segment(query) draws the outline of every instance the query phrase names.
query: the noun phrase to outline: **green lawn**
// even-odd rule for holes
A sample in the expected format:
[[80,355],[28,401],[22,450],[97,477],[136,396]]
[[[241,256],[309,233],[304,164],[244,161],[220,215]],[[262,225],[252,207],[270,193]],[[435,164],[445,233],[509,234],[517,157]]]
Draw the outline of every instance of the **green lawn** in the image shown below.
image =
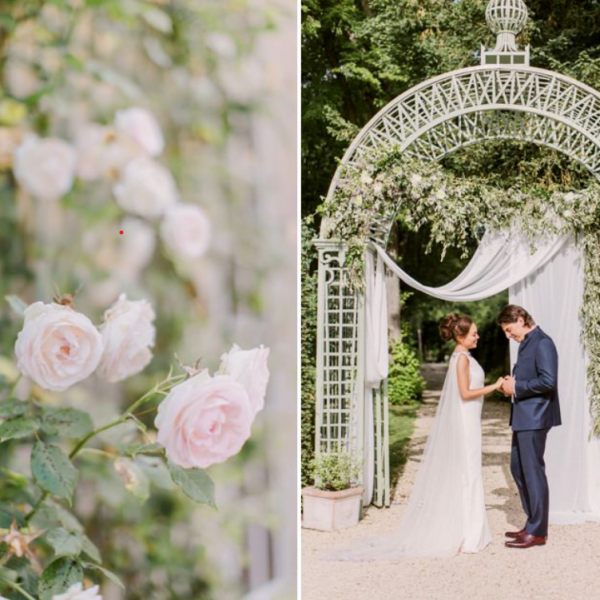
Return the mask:
[[403,471],[404,466],[407,460],[407,446],[413,431],[417,410],[421,403],[419,402],[414,402],[404,405],[389,405],[389,431],[390,453],[390,471],[391,489],[394,489],[399,477]]

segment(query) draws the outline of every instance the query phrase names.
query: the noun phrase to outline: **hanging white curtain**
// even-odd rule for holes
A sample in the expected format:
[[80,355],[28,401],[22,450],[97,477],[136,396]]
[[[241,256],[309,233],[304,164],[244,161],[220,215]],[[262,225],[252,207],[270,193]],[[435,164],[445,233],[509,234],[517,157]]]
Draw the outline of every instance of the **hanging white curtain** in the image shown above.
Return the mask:
[[381,257],[377,258],[376,270],[373,254],[368,253],[365,267],[366,289],[365,298],[366,320],[366,350],[365,373],[365,451],[366,467],[363,472],[363,486],[365,490],[362,501],[367,505],[371,503],[372,499],[374,483],[374,467],[375,461],[374,448],[373,390],[378,388],[383,380],[387,377],[389,361],[388,353],[387,318],[387,304],[383,261]]
[[[378,256],[396,276],[412,287],[437,298],[453,301],[475,301],[487,298],[509,289],[511,300],[527,309],[557,345],[560,363],[559,388],[563,425],[552,430],[547,442],[546,460],[550,489],[550,522],[561,523],[600,519],[600,439],[589,439],[590,422],[589,403],[586,391],[585,357],[581,343],[581,327],[578,317],[582,294],[583,277],[580,253],[570,236],[557,238],[544,243],[533,254],[523,234],[505,233],[485,234],[477,251],[463,272],[450,283],[436,288],[420,284],[401,269],[382,247],[374,245]],[[387,322],[367,317],[367,339],[379,345],[375,354],[379,362],[383,355],[387,356]],[[378,270],[367,281],[367,296],[375,297],[375,289],[383,284],[383,269]],[[372,438],[366,435],[367,456],[373,457]],[[372,419],[372,404],[367,397],[366,422]],[[368,330],[375,327],[380,329],[375,332]],[[367,363],[372,359],[367,355]]]
[[[586,382],[587,361],[582,338],[582,324],[578,316],[584,287],[583,258],[580,251],[572,244],[568,244],[544,267],[510,288],[510,302],[523,306],[533,315],[536,322],[556,343],[559,353],[559,391],[562,421],[562,426],[550,429],[545,456],[550,492],[550,520],[554,523],[575,523],[590,520],[600,520],[600,440],[588,440],[591,423],[589,397]],[[511,366],[516,360],[518,345],[511,340]]]

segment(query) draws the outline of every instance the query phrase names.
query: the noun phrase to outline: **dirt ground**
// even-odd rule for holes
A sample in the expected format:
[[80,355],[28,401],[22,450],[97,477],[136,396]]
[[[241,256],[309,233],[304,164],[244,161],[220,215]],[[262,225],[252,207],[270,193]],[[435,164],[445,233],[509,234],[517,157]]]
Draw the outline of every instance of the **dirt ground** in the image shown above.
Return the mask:
[[423,558],[398,561],[364,562],[322,561],[320,557],[326,555],[328,548],[343,546],[356,539],[393,530],[399,522],[415,478],[418,465],[436,408],[440,392],[427,392],[425,402],[419,413],[410,446],[408,463],[395,491],[392,506],[386,509],[369,508],[358,526],[341,532],[327,533],[302,529],[301,598],[305,600],[480,600],[600,600],[600,523],[560,526],[551,524],[547,546],[522,550],[505,548],[504,531],[521,529],[525,522],[517,490],[511,476],[509,464],[511,431],[508,425],[510,408],[507,402],[486,399],[482,415],[484,481],[489,522],[495,541],[479,554],[460,554],[450,559]]

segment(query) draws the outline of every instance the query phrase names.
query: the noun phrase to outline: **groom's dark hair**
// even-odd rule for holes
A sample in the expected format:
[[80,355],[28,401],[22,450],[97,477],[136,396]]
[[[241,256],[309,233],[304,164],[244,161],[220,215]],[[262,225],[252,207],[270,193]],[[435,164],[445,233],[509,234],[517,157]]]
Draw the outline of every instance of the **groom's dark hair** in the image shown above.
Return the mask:
[[523,308],[517,305],[510,304],[504,307],[504,308],[498,316],[496,320],[498,325],[515,323],[519,317],[523,318],[525,326],[530,327],[535,326],[535,322],[532,316]]

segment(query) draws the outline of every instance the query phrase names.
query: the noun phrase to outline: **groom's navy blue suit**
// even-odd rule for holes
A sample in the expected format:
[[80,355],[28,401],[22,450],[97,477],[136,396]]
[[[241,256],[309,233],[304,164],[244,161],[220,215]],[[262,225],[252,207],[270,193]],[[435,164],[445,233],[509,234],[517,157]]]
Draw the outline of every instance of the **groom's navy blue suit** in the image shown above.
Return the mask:
[[513,375],[516,381],[510,421],[513,431],[511,458],[511,471],[519,490],[522,504],[527,517],[526,532],[536,536],[547,536],[549,508],[549,491],[545,471],[544,454],[547,434],[550,428],[561,424],[561,418],[558,393],[558,355],[554,341],[538,327],[536,327],[525,336],[519,347],[517,361],[513,370]]

